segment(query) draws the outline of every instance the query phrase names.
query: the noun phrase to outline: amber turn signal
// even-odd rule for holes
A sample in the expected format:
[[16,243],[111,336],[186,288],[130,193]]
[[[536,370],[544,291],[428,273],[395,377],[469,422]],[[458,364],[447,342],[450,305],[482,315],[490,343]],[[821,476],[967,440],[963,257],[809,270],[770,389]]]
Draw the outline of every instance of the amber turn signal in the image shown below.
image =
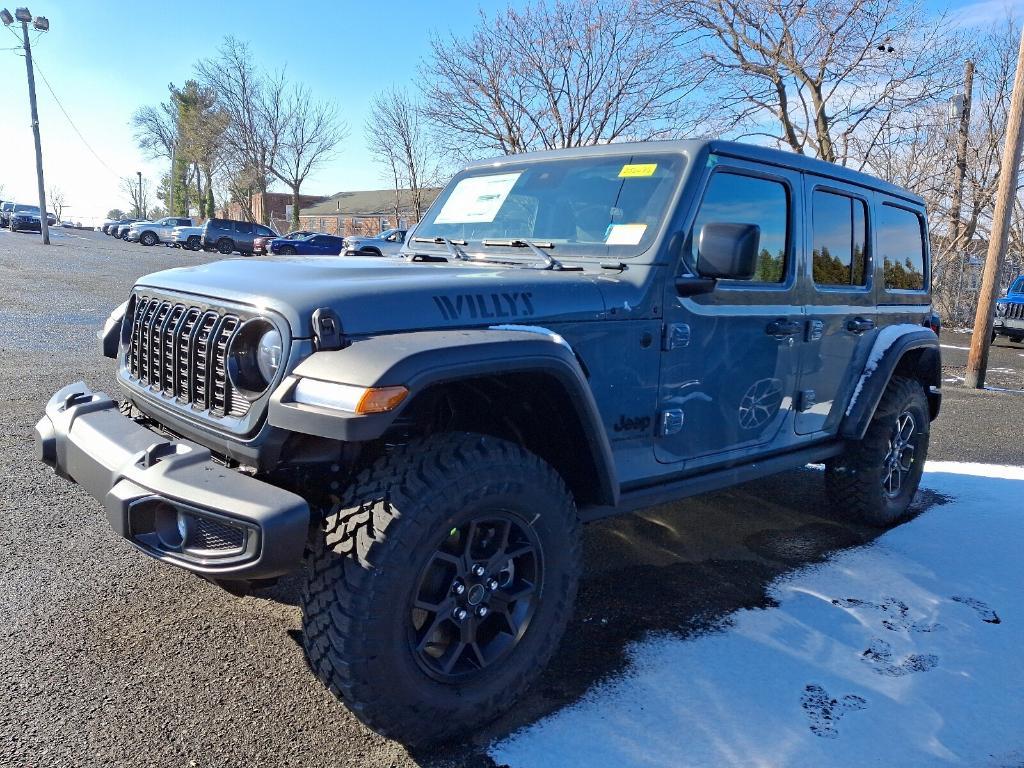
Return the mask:
[[407,396],[409,392],[405,386],[389,386],[391,387],[368,388],[358,402],[355,412],[361,414],[370,414],[390,411],[397,407]]

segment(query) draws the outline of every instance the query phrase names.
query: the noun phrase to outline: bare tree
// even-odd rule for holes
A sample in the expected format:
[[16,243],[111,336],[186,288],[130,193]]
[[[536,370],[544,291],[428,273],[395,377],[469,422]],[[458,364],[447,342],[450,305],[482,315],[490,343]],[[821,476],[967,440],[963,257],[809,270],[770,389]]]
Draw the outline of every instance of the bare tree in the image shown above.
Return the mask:
[[701,83],[697,71],[684,72],[660,21],[640,13],[641,0],[538,0],[521,9],[508,8],[491,16],[482,11],[470,39],[434,38],[431,55],[420,68],[424,87],[424,113],[460,155],[474,155],[484,151],[510,154],[534,149],[578,146],[624,139],[648,139],[679,131],[678,107],[683,97]]
[[347,135],[347,126],[339,120],[335,106],[327,102],[314,100],[307,87],[296,84],[286,91],[273,89],[268,90],[262,107],[266,128],[275,135],[276,151],[272,161],[267,167],[270,174],[285,184],[291,190],[293,203],[291,225],[298,230],[301,185],[314,170],[333,157],[339,145]]
[[146,179],[135,177],[122,177],[120,185],[122,191],[130,201],[131,210],[130,215],[134,218],[145,219],[148,213],[150,197],[149,183]]
[[[171,159],[178,141],[178,130],[177,109],[172,99],[155,106],[149,105],[138,108],[132,116],[131,121],[137,144],[151,159]],[[173,94],[174,88],[172,83],[169,87]]]
[[393,88],[374,97],[365,130],[367,145],[370,152],[394,182],[396,197],[395,206],[396,222],[400,214],[401,205],[400,190],[408,189],[415,219],[419,221],[426,206],[425,191],[439,184],[442,164],[439,151],[426,129],[419,109],[405,89]]
[[908,112],[946,99],[959,76],[964,45],[942,16],[928,16],[914,0],[655,0],[654,9],[659,18],[675,20],[678,50],[687,57],[696,53],[710,72],[702,97],[707,115],[734,136],[767,138],[796,151],[845,165],[863,167],[877,151],[879,144]]
[[63,211],[67,205],[65,197],[62,191],[57,187],[51,186],[47,194],[47,199],[48,207],[51,208],[58,222],[63,221]]
[[246,170],[246,175],[255,184],[255,191],[265,193],[269,184],[280,141],[280,132],[287,122],[281,112],[285,103],[285,81],[283,73],[267,76],[253,64],[253,56],[248,43],[227,36],[219,49],[216,57],[202,60],[194,67],[200,82],[216,94],[218,106],[226,116],[227,122],[223,137],[226,148],[232,156],[229,163],[232,168]]

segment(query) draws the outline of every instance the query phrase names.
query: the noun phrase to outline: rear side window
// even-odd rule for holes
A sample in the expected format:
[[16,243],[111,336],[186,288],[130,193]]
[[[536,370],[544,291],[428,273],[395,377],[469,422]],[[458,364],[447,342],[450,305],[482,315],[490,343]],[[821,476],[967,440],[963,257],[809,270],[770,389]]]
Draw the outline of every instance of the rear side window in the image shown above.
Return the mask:
[[268,237],[273,237],[274,233],[268,228],[263,226],[256,226],[256,231],[259,236]]
[[878,212],[877,240],[878,249],[883,261],[884,283],[886,289],[901,290],[923,290],[925,286],[925,249],[922,220],[919,215],[908,210],[883,203]]
[[253,234],[253,224],[249,222],[235,222],[235,231],[241,234]]
[[817,190],[813,194],[812,204],[813,278],[816,284],[824,286],[865,286],[867,273],[866,231],[866,205],[862,200],[835,193]]
[[789,197],[787,188],[782,182],[728,172],[721,172],[713,174],[706,190],[689,239],[692,249],[699,240],[702,227],[709,223],[756,224],[760,230],[757,268],[751,282],[781,283],[785,277],[788,247]]

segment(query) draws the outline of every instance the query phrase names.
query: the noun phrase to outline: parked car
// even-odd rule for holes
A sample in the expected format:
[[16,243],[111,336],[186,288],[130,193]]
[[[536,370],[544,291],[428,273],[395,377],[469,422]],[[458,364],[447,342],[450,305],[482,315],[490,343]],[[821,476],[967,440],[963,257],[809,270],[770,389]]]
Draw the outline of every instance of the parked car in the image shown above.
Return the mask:
[[[38,206],[22,204],[16,204],[8,216],[8,226],[11,231],[41,231],[41,223],[40,210]],[[46,213],[48,226],[56,226],[56,218],[54,214]]]
[[109,222],[105,224],[103,229],[104,233],[115,237],[119,237],[119,231],[121,227],[138,221],[138,219],[130,218],[127,218]]
[[152,246],[162,242],[168,243],[172,229],[179,226],[192,226],[194,222],[190,217],[165,217],[154,222],[146,221],[138,221],[131,224],[125,238],[130,242],[138,242],[146,246]]
[[168,239],[169,244],[175,247],[196,251],[202,250],[201,240],[203,228],[200,226],[177,226],[172,229]]
[[993,323],[992,342],[1000,335],[1007,337],[1012,343],[1024,343],[1024,274],[1014,280],[1004,297],[999,298],[996,303],[995,316]]
[[[812,509],[884,529],[909,518],[942,398],[941,353],[931,322],[931,272],[925,202],[919,196],[867,174],[792,152],[717,140],[611,144],[525,154],[474,163],[455,176],[417,224],[406,259],[232,259],[145,276],[111,314],[100,337],[121,395],[113,398],[77,381],[54,393],[35,429],[36,456],[105,505],[68,513],[102,516],[143,554],[237,589],[294,572],[301,580],[302,640],[311,670],[369,727],[411,745],[464,738],[508,709],[542,676],[570,622],[582,570],[582,524],[822,462],[821,498]],[[124,555],[96,546],[97,577],[111,578]],[[173,628],[152,628],[153,640],[174,651]],[[804,627],[771,641],[805,642]],[[587,656],[586,642],[565,651]],[[687,707],[685,687],[673,695]]]
[[270,252],[275,255],[340,255],[344,247],[344,239],[338,236],[316,233],[298,239],[278,238],[271,240],[268,247]]
[[9,227],[9,215],[16,204],[12,201],[0,201],[0,227]]
[[236,251],[245,256],[251,255],[254,251],[254,241],[256,237],[277,237],[276,233],[268,227],[250,222],[216,218],[211,218],[204,224],[201,239],[202,246],[207,249],[215,249],[220,253],[226,255]]
[[382,232],[375,237],[365,237],[351,236],[345,238],[345,256],[357,255],[386,256],[397,255],[401,249],[407,233],[406,229],[389,229]]
[[253,253],[257,255],[262,255],[268,252],[268,243],[273,239],[277,237],[281,237],[285,239],[300,239],[312,234],[317,234],[313,231],[297,230],[282,236],[276,235],[272,237],[264,236],[254,238],[254,248]]

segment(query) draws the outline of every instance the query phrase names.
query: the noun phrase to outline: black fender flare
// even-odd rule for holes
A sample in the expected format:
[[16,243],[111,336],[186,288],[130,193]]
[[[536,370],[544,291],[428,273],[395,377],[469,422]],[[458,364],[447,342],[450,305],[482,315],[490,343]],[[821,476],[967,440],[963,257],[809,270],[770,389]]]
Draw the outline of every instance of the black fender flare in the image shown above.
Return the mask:
[[[270,425],[296,433],[314,435],[349,442],[371,441],[381,437],[419,393],[434,385],[464,379],[508,373],[538,373],[553,377],[565,390],[579,420],[596,473],[594,480],[603,503],[616,504],[619,490],[610,444],[587,378],[570,346],[558,335],[544,328],[500,328],[426,331],[370,337],[356,340],[344,349],[316,352],[299,364],[272,394],[267,417]],[[363,387],[407,386],[409,394],[397,408],[387,413],[364,415],[294,401],[294,389],[302,378]]]
[[941,399],[941,355],[938,338],[931,329],[909,324],[884,327],[876,338],[867,362],[852,396],[840,429],[840,435],[847,439],[858,440],[863,437],[891,378],[907,354],[915,350],[921,350],[911,374],[923,383],[929,402],[930,417],[933,421],[938,415]]

